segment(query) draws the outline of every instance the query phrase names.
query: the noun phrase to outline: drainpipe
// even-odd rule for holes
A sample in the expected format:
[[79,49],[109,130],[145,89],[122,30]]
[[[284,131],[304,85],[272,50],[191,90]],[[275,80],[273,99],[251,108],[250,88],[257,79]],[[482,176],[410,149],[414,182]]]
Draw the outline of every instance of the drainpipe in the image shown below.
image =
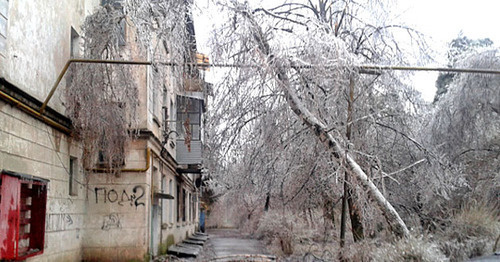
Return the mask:
[[[163,245],[163,227],[162,229],[163,221],[163,217],[164,201],[162,198],[161,202],[160,213],[160,219],[159,217],[160,223],[160,238],[159,240],[161,248]],[[165,185],[163,178],[164,180],[163,173],[164,163],[161,163],[160,179],[161,187],[161,191],[163,194],[165,190],[164,187],[164,183]]]
[[[154,237],[153,222],[153,216],[154,208],[153,210],[154,194],[154,173],[152,170],[150,173],[151,177],[150,182],[150,220],[149,224],[150,230],[150,245],[149,243],[150,249],[150,261],[152,261],[154,254],[153,248],[154,250],[153,241]],[[153,162],[153,158],[151,158],[152,163]]]

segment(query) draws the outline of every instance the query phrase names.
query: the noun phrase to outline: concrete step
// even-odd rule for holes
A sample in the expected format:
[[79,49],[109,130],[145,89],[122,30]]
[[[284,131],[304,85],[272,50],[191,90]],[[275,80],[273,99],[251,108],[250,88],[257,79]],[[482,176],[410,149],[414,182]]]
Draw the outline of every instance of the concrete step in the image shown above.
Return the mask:
[[203,246],[198,245],[194,244],[192,244],[181,242],[183,243],[179,243],[176,245],[183,247],[192,249],[197,250],[200,252],[203,250]]
[[209,238],[209,236],[207,233],[197,232],[196,232],[192,235],[196,236],[205,237]]
[[205,241],[193,239],[194,238],[189,238],[183,241],[183,243],[198,245],[203,246],[205,242]]
[[178,257],[197,257],[200,252],[201,252],[202,248],[201,246],[196,245],[180,244],[176,244],[178,245],[174,245],[170,246],[167,252],[169,254],[174,255]]
[[203,242],[207,241],[209,237],[207,236],[209,235],[199,235],[193,234],[190,238],[194,240],[203,241]]

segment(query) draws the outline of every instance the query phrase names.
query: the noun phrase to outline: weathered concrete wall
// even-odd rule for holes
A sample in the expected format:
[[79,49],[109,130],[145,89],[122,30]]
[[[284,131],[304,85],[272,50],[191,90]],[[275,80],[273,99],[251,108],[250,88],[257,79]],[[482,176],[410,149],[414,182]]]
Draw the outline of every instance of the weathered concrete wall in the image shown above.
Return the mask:
[[[167,143],[165,147],[169,154],[175,159],[176,155],[175,145],[176,133],[170,133],[168,141],[164,141],[164,135],[169,134],[165,131],[175,131],[175,122],[168,122],[176,120],[176,93],[178,92],[177,87],[172,75],[173,67],[165,66],[161,66],[160,70],[165,74],[163,78],[160,79],[160,74],[154,73],[152,67],[148,67],[147,74],[147,87],[143,90],[147,92],[145,103],[141,105],[147,113],[147,116],[143,119],[147,120],[147,129],[152,131],[154,135],[163,142]],[[160,61],[169,61],[169,57],[162,45],[156,51],[157,53],[154,59]],[[168,121],[165,123],[165,112],[168,117]]]
[[[71,26],[80,34],[80,29],[85,17],[93,11],[100,1],[96,0],[79,0],[67,1],[45,0],[43,1],[9,1],[9,16],[7,26],[7,35],[4,56],[0,57],[0,76],[42,101],[44,100],[66,62],[70,58]],[[58,111],[64,113],[63,102],[61,92],[64,88],[60,88],[54,96],[49,105]]]
[[[160,254],[166,253],[168,247],[173,244],[180,242],[198,230],[199,218],[194,215],[191,220],[187,219],[185,221],[177,220],[177,211],[178,213],[177,199],[173,199],[171,200],[164,200],[160,203],[162,211],[161,232],[161,241],[157,247]],[[164,191],[170,194],[176,198],[177,196],[177,187],[179,183],[177,179],[170,172],[165,175],[166,186]],[[194,189],[184,185],[185,189],[194,194],[192,190]],[[172,186],[170,191],[170,182],[172,182]],[[186,207],[186,213],[189,211]]]
[[[152,191],[164,191],[170,186],[169,192],[175,197],[179,179],[174,167],[155,158],[147,172],[125,172],[118,176],[111,174],[92,174],[84,176],[80,161],[81,149],[79,144],[43,123],[0,100],[0,168],[49,179],[46,221],[45,249],[43,254],[28,259],[27,261],[78,261],[83,260],[104,261],[143,260],[152,250],[159,251],[168,243],[181,241],[194,232],[197,226],[197,215],[193,215],[191,220],[177,221],[177,200],[164,200],[152,204]],[[71,30],[72,26],[81,35],[80,27],[85,18],[99,5],[100,0],[46,1],[24,1],[0,0],[8,3],[8,17],[3,48],[0,53],[0,76],[41,101],[45,99],[63,66],[70,57]],[[138,121],[136,127],[153,132],[155,139],[133,141],[127,148],[126,168],[144,168],[146,164],[146,148],[151,148],[159,155],[161,146],[156,142],[162,140],[162,106],[168,107],[171,118],[175,118],[175,111],[169,108],[175,106],[176,82],[171,76],[165,81],[166,93],[160,85],[153,92],[147,66],[134,66],[134,77],[139,89],[139,106],[137,112]],[[69,168],[70,158],[74,158],[77,164],[77,194],[69,194]],[[64,80],[48,105],[64,114]],[[147,60],[139,48],[127,44],[124,48],[124,57],[133,60]],[[181,185],[189,192],[193,194],[192,176]],[[134,39],[133,30],[127,29],[128,42]],[[175,158],[175,148],[167,145],[168,152]],[[160,124],[152,120],[154,115]]]
[[[150,189],[148,178],[151,168],[145,172],[124,172],[117,176],[107,173],[89,174],[89,185],[87,207],[87,215],[85,219],[86,228],[83,243],[83,259],[90,261],[114,261],[143,260],[147,254],[148,248],[149,217],[148,213],[150,194]],[[136,141],[129,146],[129,154],[126,161],[128,168],[142,168],[146,167],[145,141]]]
[[80,166],[74,177],[78,182],[76,188],[77,195],[69,195],[69,168],[70,156],[76,157],[81,154],[79,148],[64,135],[47,126],[41,122],[0,100],[0,168],[30,175],[50,180],[48,187],[48,192],[45,238],[45,249],[43,254],[29,259],[27,261],[75,261],[81,258],[82,233],[84,226],[83,222],[85,213],[85,188],[82,184],[83,178]]

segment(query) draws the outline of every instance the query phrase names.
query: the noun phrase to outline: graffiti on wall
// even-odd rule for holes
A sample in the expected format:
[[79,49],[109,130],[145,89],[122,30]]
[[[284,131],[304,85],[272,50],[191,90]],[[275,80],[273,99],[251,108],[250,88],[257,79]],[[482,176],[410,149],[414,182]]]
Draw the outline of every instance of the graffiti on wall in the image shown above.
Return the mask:
[[144,198],[145,192],[144,187],[140,185],[136,185],[129,193],[126,189],[120,190],[111,189],[104,187],[96,187],[94,188],[96,204],[105,203],[115,203],[121,206],[127,205],[134,206],[137,208],[140,206],[145,206]]
[[49,214],[47,218],[46,227],[46,231],[61,231],[65,230],[70,227],[74,223],[72,218],[70,214]]
[[71,213],[72,209],[74,206],[74,201],[70,198],[66,198],[68,199],[51,199],[50,205],[48,205],[49,211],[49,213]]
[[103,224],[101,228],[103,230],[107,231],[111,229],[117,229],[121,228],[121,224],[119,215],[115,213],[112,213],[103,217]]

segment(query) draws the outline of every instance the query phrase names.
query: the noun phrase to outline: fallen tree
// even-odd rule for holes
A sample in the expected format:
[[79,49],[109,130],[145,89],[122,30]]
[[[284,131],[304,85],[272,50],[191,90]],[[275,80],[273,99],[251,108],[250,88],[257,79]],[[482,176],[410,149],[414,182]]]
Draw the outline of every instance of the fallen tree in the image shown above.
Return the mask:
[[257,50],[266,58],[262,60],[264,66],[274,73],[277,85],[284,94],[287,102],[291,109],[305,124],[311,128],[318,139],[322,142],[338,161],[345,161],[349,168],[349,173],[358,179],[368,192],[369,196],[374,200],[383,214],[392,232],[398,237],[409,237],[409,231],[404,222],[391,204],[387,200],[370,179],[353,157],[341,145],[329,131],[328,127],[310,111],[306,107],[291,87],[290,80],[283,62],[274,56],[268,43],[260,27],[249,12],[241,11],[241,13],[250,23],[254,39],[257,44]]

